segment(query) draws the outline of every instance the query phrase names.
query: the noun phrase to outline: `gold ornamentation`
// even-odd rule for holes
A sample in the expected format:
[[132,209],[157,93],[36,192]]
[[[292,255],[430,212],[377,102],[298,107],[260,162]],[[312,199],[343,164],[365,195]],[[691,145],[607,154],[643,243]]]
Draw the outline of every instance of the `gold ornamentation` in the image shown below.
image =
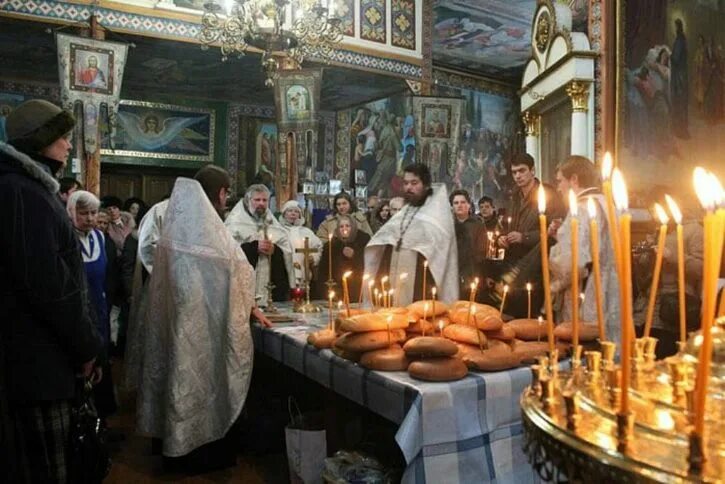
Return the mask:
[[539,17],[536,27],[535,40],[537,49],[542,53],[544,53],[548,44],[551,35],[552,27],[551,17],[547,11],[543,11]]
[[531,111],[525,111],[522,116],[522,119],[524,123],[526,136],[539,136],[539,124],[540,116],[536,114]]
[[373,8],[370,8],[365,11],[365,16],[369,22],[373,25],[377,24],[382,18],[381,14],[380,13],[377,9]]
[[405,32],[409,29],[411,25],[407,17],[406,16],[401,14],[396,18],[395,23],[397,25],[401,32]]
[[590,82],[586,81],[572,81],[566,88],[567,95],[571,98],[573,111],[576,112],[587,112],[588,108],[589,92]]

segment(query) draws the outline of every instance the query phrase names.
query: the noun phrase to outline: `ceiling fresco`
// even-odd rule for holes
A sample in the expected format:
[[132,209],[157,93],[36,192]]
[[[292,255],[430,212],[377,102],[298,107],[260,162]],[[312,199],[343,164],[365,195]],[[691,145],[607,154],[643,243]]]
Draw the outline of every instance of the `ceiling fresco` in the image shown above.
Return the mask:
[[[530,55],[530,44],[531,25],[536,6],[536,0],[435,0],[434,8],[433,52],[435,64],[475,73],[511,82],[518,82],[522,73],[524,65]],[[565,0],[574,13],[574,31],[587,32],[588,0]]]
[[[135,47],[129,49],[127,65],[123,81],[122,98],[145,99],[157,94],[267,105],[274,105],[273,90],[264,86],[265,74],[261,71],[259,55],[252,54],[221,63],[219,50],[202,51],[198,44],[178,42],[126,35],[110,35],[109,40],[133,43]],[[56,51],[54,36],[46,31],[48,24],[0,18],[0,64],[2,68],[0,76],[4,79],[29,79],[53,84],[58,82]],[[402,79],[356,70],[327,66],[324,71],[321,101],[326,110],[338,110],[404,91],[408,88]]]

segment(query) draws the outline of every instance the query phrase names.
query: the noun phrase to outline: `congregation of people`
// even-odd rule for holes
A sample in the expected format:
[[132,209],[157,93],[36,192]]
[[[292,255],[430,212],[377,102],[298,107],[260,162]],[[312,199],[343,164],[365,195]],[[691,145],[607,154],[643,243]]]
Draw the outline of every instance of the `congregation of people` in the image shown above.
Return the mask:
[[[538,197],[541,186],[546,197],[552,287],[557,321],[571,320],[571,291],[585,294],[580,310],[584,321],[596,321],[587,203],[595,201],[607,336],[616,342],[619,331],[619,290],[607,216],[597,170],[590,160],[575,155],[563,160],[556,170],[557,188],[536,178],[534,159],[525,153],[512,158],[510,170],[515,188],[507,206],[497,206],[498,194],[485,194],[477,201],[463,188],[448,192],[444,185],[434,184],[428,166],[415,163],[402,168],[402,196],[387,200],[370,197],[363,212],[347,191],[334,195],[329,214],[318,227],[312,227],[304,206],[295,200],[284,203],[277,215],[270,210],[270,189],[261,183],[247,187],[241,200],[226,214],[233,178],[222,168],[208,164],[193,179],[179,178],[169,198],[150,207],[136,197],[124,201],[107,193],[99,199],[73,178],[56,179],[68,159],[73,116],[48,102],[31,101],[17,108],[7,119],[8,143],[0,143],[0,212],[7,226],[0,236],[0,285],[2,321],[0,350],[4,367],[1,376],[3,430],[13,437],[16,458],[3,461],[22,482],[67,482],[63,441],[67,438],[77,376],[94,382],[94,399],[103,420],[117,411],[116,388],[122,383],[137,391],[138,429],[158,440],[162,455],[171,460],[204,453],[204,461],[229,462],[223,442],[243,407],[249,387],[253,354],[249,320],[272,325],[262,311],[270,301],[289,301],[294,288],[307,288],[315,299],[326,299],[332,278],[339,288],[344,273],[351,272],[350,293],[363,295],[363,273],[372,281],[405,279],[394,299],[399,306],[434,295],[446,302],[468,297],[471,282],[478,283],[477,301],[499,307],[506,286],[507,298],[503,313],[512,318],[538,317],[543,306]],[[688,297],[698,298],[702,267],[702,230],[692,213],[686,228]],[[571,287],[571,221],[564,199],[572,189],[579,205],[579,287]],[[665,250],[661,297],[668,300],[674,291],[677,256],[670,236]],[[654,323],[661,341],[676,338],[676,317],[668,321],[668,309]],[[111,365],[123,358],[126,382],[113,382]]]

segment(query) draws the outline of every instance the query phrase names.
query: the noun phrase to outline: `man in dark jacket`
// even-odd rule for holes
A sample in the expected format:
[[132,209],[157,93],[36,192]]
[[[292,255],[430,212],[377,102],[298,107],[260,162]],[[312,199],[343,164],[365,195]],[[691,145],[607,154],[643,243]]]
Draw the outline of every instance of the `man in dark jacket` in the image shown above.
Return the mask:
[[89,376],[101,347],[101,340],[94,327],[89,310],[83,265],[72,226],[58,196],[59,185],[55,176],[65,165],[71,146],[67,138],[75,123],[73,116],[47,101],[31,100],[17,107],[8,117],[6,123],[7,143],[0,143],[0,218],[5,226],[0,233],[0,352],[4,357],[0,374],[0,397],[5,398],[13,428],[1,435],[14,438],[13,451],[5,454],[16,469],[11,469],[10,482],[68,482],[66,448],[70,431],[71,403],[75,393],[76,374]]

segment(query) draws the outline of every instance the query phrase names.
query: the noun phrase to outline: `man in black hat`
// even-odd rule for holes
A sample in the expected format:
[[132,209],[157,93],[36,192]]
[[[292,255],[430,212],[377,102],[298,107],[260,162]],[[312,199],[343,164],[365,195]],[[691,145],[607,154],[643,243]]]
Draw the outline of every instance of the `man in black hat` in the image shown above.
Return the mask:
[[91,319],[85,284],[86,279],[77,239],[58,194],[59,186],[56,176],[64,168],[72,146],[68,139],[76,121],[71,114],[46,101],[32,100],[18,106],[6,119],[7,143],[0,143],[0,218],[4,225],[0,235],[0,390],[4,422],[12,421],[12,428],[0,431],[0,447],[12,449],[0,458],[0,466],[10,471],[9,482],[68,482],[66,449],[71,425],[71,401],[75,394],[76,374],[90,376],[102,343]]

